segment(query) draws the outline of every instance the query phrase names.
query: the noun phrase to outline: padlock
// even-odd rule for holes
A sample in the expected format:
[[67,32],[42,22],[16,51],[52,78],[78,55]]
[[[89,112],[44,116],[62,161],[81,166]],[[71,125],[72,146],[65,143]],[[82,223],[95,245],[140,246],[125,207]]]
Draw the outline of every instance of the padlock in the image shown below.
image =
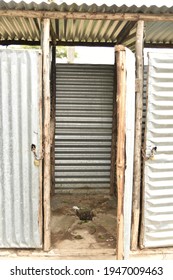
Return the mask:
[[37,166],[39,166],[39,160],[35,159],[34,161],[34,165]]

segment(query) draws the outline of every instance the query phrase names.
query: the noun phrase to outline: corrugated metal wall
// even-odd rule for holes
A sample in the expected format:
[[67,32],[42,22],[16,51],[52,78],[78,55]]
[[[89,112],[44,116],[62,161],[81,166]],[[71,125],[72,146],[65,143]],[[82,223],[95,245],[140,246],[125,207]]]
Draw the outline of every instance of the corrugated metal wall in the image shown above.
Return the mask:
[[149,159],[145,161],[144,172],[144,193],[143,216],[141,243],[142,247],[156,247],[173,246],[173,54],[153,53],[149,53],[149,67],[148,90],[148,105],[146,125],[146,157],[150,156],[151,149],[155,146],[158,148],[153,160]]
[[[144,69],[143,86],[143,106],[142,123],[142,151],[144,148],[145,138],[145,134],[146,118],[146,105],[147,99],[146,101],[147,87],[147,80],[148,70],[148,66],[146,65],[144,65]],[[142,189],[143,176],[144,162],[142,159],[141,164],[141,187]]]
[[144,72],[143,87],[143,108],[142,123],[142,145],[144,142],[145,127],[146,123],[146,100],[147,84],[147,79],[148,71],[148,67],[146,64],[144,67]]
[[41,247],[41,218],[39,215],[40,211],[39,168],[34,165],[34,159],[31,150],[31,144],[35,144],[39,148],[40,140],[39,115],[40,73],[40,67],[41,57],[38,52],[32,51],[0,50],[0,247],[11,248],[32,248]]
[[57,188],[83,188],[87,187],[94,188],[106,188],[110,187],[111,146],[112,130],[113,98],[114,74],[114,65],[93,65],[57,64],[57,85],[56,124],[55,147],[55,179]]

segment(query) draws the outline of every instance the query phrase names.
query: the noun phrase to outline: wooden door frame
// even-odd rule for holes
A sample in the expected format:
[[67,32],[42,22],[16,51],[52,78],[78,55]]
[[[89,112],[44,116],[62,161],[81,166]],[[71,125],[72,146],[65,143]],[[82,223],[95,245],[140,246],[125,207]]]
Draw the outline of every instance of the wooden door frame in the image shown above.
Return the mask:
[[43,175],[43,225],[44,247],[44,251],[49,251],[51,246],[51,230],[50,226],[51,216],[50,202],[51,182],[51,156],[50,121],[50,46],[49,42],[50,30],[50,19],[46,18],[42,20],[42,45],[41,43],[42,51],[42,61],[43,65],[42,70],[43,92],[43,144],[44,152]]

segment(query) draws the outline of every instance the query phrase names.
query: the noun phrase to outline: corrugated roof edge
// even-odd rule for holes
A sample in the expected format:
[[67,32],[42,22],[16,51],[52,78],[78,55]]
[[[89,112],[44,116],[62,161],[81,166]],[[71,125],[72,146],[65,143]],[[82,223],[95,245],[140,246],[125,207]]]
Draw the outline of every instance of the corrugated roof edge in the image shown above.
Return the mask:
[[[173,6],[168,7],[164,5],[159,7],[155,5],[150,6],[144,5],[140,6],[132,5],[131,6],[123,5],[119,6],[114,4],[109,6],[106,2],[106,4],[98,5],[95,3],[88,5],[85,3],[78,5],[78,4],[74,2],[70,4],[64,2],[57,4],[59,3],[52,3],[44,2],[37,3],[33,1],[26,2],[24,1],[17,2],[15,1],[2,0],[1,2],[0,0],[0,9],[9,10],[15,9],[18,10],[40,10],[51,11],[72,12],[93,12],[122,13],[156,13],[173,13]],[[111,0],[109,3],[113,3]]]

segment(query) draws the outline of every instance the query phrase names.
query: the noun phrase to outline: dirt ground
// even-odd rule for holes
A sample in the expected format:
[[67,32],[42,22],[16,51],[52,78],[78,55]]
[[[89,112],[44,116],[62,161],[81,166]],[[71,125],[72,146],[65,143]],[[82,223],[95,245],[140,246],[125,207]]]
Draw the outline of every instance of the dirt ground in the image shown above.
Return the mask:
[[[51,203],[52,213],[51,225],[52,231],[52,245],[50,251],[46,252],[44,250],[34,249],[0,249],[0,259],[28,259],[61,260],[116,260],[116,203],[114,198],[106,194],[97,195],[95,194],[57,194],[52,197],[52,205]],[[138,250],[130,253],[129,259],[134,261],[139,260],[173,260],[173,248],[157,248],[155,249],[148,249]],[[94,211],[95,215],[92,221],[89,221],[85,223],[79,220],[72,208],[74,206],[89,208]]]
[[[116,244],[116,203],[114,198],[108,195],[100,194],[57,194],[52,197],[51,210],[52,210],[51,227],[51,231],[52,249],[66,249],[70,250],[91,249],[99,249],[114,248],[115,250]],[[77,206],[80,208],[86,208],[91,210],[95,213],[92,221],[81,221],[73,209],[73,206]]]

